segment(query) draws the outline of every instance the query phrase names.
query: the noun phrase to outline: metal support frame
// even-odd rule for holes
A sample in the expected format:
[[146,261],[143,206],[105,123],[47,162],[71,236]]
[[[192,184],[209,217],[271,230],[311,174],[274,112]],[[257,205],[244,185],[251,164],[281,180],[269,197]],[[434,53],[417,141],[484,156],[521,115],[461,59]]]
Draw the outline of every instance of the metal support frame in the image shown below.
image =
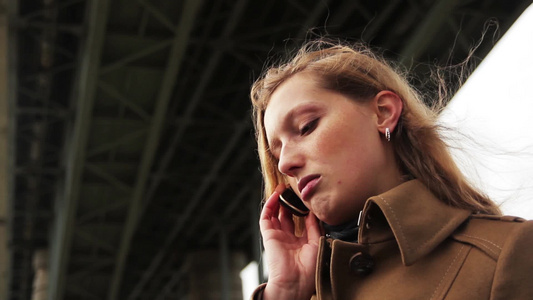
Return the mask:
[[65,182],[58,184],[58,194],[55,207],[56,212],[51,234],[50,271],[50,284],[48,292],[48,299],[62,299],[66,290],[67,268],[70,257],[72,239],[74,233],[72,228],[76,215],[78,203],[88,135],[91,121],[91,115],[97,81],[97,76],[100,63],[100,58],[106,29],[109,6],[109,0],[93,0],[88,3],[88,14],[87,21],[90,25],[86,40],[82,42],[81,63],[78,80],[77,88],[73,93],[73,100],[76,104],[76,118],[71,126],[72,130],[67,133],[66,142],[66,151],[67,155],[65,164],[66,168]]
[[197,193],[190,200],[185,209],[168,234],[164,244],[161,249],[152,260],[139,282],[135,286],[135,288],[129,296],[128,299],[135,299],[144,287],[145,284],[150,280],[161,263],[166,256],[168,251],[174,240],[182,230],[188,219],[201,200],[203,196],[219,172],[222,166],[231,152],[233,151],[241,137],[248,127],[249,122],[248,117],[246,117],[227,144],[226,147],[212,167],[210,174],[206,175],[201,183],[197,188]]
[[[175,39],[169,39],[160,42],[150,47],[141,50],[135,53],[129,55],[109,64],[102,67],[99,75],[104,75],[126,65],[129,63],[156,52],[162,50],[175,43]],[[186,46],[185,44],[181,46]]]
[[50,11],[54,10],[55,11],[66,8],[73,5],[86,1],[87,0],[69,0],[67,1],[62,1],[61,3],[55,2],[53,6],[47,6],[47,7],[22,16],[21,19],[25,21],[28,21],[36,17],[38,17],[44,15]]
[[258,266],[258,280],[260,284],[265,281],[264,274],[262,255],[262,240],[259,226],[259,222],[261,207],[259,200],[261,197],[262,192],[258,189],[252,193],[252,201],[250,201],[250,226],[252,233],[252,241],[253,257],[256,262]]
[[127,256],[130,250],[131,241],[141,215],[145,191],[149,177],[149,173],[154,161],[156,152],[160,139],[168,106],[180,67],[182,63],[186,48],[195,20],[196,15],[203,2],[190,0],[185,2],[183,12],[180,18],[180,22],[176,30],[176,34],[172,42],[168,65],[164,75],[154,114],[148,135],[148,141],[144,150],[127,216],[126,222],[119,248],[116,265],[114,270],[108,297],[109,300],[114,300],[118,299],[122,279]]
[[305,13],[309,13],[308,17],[302,26],[302,28],[297,37],[297,40],[301,40],[307,36],[310,27],[311,29],[315,23],[316,24],[319,18],[323,13],[325,11],[328,9],[328,5],[331,0],[321,0],[323,1],[319,1],[315,2],[317,3],[313,10],[311,12],[307,12]]
[[0,299],[8,299],[8,295],[9,285],[12,279],[9,275],[11,267],[11,251],[7,246],[10,239],[11,225],[11,220],[14,216],[9,216],[8,212],[12,205],[13,198],[12,193],[13,186],[11,184],[14,172],[12,172],[14,168],[13,160],[7,159],[13,155],[11,146],[14,139],[13,117],[9,113],[13,107],[12,103],[14,94],[12,90],[8,90],[8,86],[15,87],[11,83],[13,79],[9,77],[9,74],[15,74],[13,64],[15,62],[10,60],[15,55],[8,45],[13,42],[8,32],[8,15],[4,12],[0,12]]
[[[39,80],[40,77],[47,76],[47,77],[51,76],[56,75],[62,72],[69,71],[75,68],[76,66],[74,63],[70,62],[60,65],[54,66],[44,72],[42,71],[24,77],[22,81],[25,82],[29,82]],[[63,54],[66,54],[69,58],[73,59],[74,55],[70,52],[66,50],[63,50]],[[61,47],[54,47],[54,51],[57,52],[58,49],[61,49]],[[41,95],[37,95],[37,99],[41,99]],[[51,99],[47,99],[49,103]]]
[[[186,121],[179,126],[171,142],[169,149],[163,157],[157,173],[151,187],[148,191],[148,200],[153,194],[159,183],[157,179],[162,177],[175,149],[185,133],[188,123],[202,96],[205,91],[207,86],[222,55],[222,51],[216,51],[209,61],[202,78],[196,88],[192,98],[189,103],[184,113],[183,121]],[[173,228],[169,233],[163,247],[153,259],[142,277],[128,297],[131,300],[137,298],[145,285],[153,275],[161,262],[165,257],[169,247],[184,224],[185,217],[179,219]],[[225,158],[231,151],[234,145],[230,141],[227,148],[221,156],[224,160],[219,159],[213,168],[211,173],[206,176],[194,199],[192,199],[183,215],[188,216],[195,207],[208,186],[214,178],[214,174],[218,173],[216,166],[220,167],[225,160]],[[247,0],[239,0],[235,5],[232,16],[230,17],[222,35],[222,39],[228,37],[234,30],[244,10]],[[239,134],[235,134],[232,139],[234,139]],[[249,122],[247,117],[245,122]]]
[[143,109],[143,108],[131,101],[113,86],[104,82],[105,81],[99,80],[98,86],[100,89],[108,94],[135,113],[144,121],[150,121],[150,114]]
[[[226,159],[227,153],[231,153],[232,144],[237,141],[234,138],[240,134],[234,134],[233,138],[228,143],[226,148],[220,156],[209,174],[207,174],[203,182],[196,195],[191,200],[181,218],[177,220],[176,224],[169,234],[162,250],[154,257],[147,270],[131,294],[128,299],[135,299],[144,286],[153,275],[166,254],[171,243],[181,230],[190,214],[194,209],[204,193],[205,187],[207,187],[212,179],[218,172],[218,168]],[[184,120],[188,120],[187,116],[191,116],[203,93],[220,58],[222,52],[218,51],[212,56],[202,79],[198,85],[196,90],[184,114]],[[163,159],[162,167],[164,168],[170,159],[175,147],[178,143],[185,131],[187,124],[183,124],[178,129],[169,148],[169,150]],[[244,7],[245,2],[241,0],[233,12],[235,16],[229,19],[236,22]],[[228,36],[233,30],[235,24],[228,24],[223,33],[223,37]],[[242,127],[243,129],[248,128],[248,116],[242,123],[246,123],[246,127]],[[311,16],[316,19],[317,12]],[[316,11],[324,5],[318,5]]]
[[222,224],[219,231],[219,238],[220,260],[220,268],[221,290],[221,300],[230,300],[230,287],[229,278],[231,277],[229,249],[226,230]]
[[405,65],[411,65],[424,51],[432,40],[431,38],[441,27],[444,24],[459,0],[439,0],[432,8],[418,27],[418,29],[411,37],[404,48],[402,50],[400,56],[400,62]]
[[77,285],[69,285],[65,288],[70,292],[76,294],[83,297],[84,298],[88,298],[94,300],[101,300],[99,296],[86,289],[81,287]]
[[87,157],[91,157],[98,154],[114,149],[119,146],[127,143],[131,141],[139,138],[147,134],[148,130],[148,128],[144,129],[136,130],[119,138],[111,142],[97,146],[94,148],[89,149],[87,152]]
[[[251,186],[243,187],[235,197],[229,206],[228,205],[222,214],[220,220],[226,220],[230,219],[231,214],[238,208],[239,208],[243,198],[248,195],[252,187]],[[201,240],[201,244],[206,244],[213,239],[217,232],[215,227],[211,227],[210,231],[207,232]],[[229,226],[225,229],[230,230],[235,228],[232,228],[238,224],[235,222],[232,227]]]
[[[239,40],[245,36],[262,34],[251,27],[240,36],[234,36],[232,32],[236,24],[243,25],[239,19],[247,0],[237,1],[230,7],[223,1],[214,2],[213,7],[189,16],[191,20],[200,15],[206,21],[194,29],[196,36],[178,46],[191,52],[191,56],[183,63],[172,52],[185,29],[179,23],[184,21],[159,9],[152,0],[134,0],[127,15],[122,13],[120,22],[114,23],[126,37],[121,34],[106,33],[107,13],[110,0],[54,0],[45,9],[13,18],[15,25],[9,35],[28,36],[40,42],[42,32],[53,36],[61,31],[74,34],[72,42],[87,38],[91,42],[76,48],[85,56],[80,58],[76,52],[61,47],[60,42],[56,45],[51,44],[55,57],[61,57],[56,65],[51,65],[41,72],[33,72],[24,77],[18,76],[14,70],[10,69],[9,93],[30,101],[18,108],[10,110],[9,139],[6,143],[10,149],[8,176],[9,201],[33,197],[33,203],[52,194],[48,189],[49,183],[58,180],[54,212],[26,210],[25,205],[11,210],[8,216],[2,220],[0,212],[0,231],[4,225],[13,226],[8,218],[22,219],[37,224],[47,217],[54,222],[49,242],[51,247],[50,299],[63,299],[66,294],[86,299],[100,299],[107,295],[109,299],[123,298],[125,275],[127,258],[130,253],[139,253],[132,250],[133,236],[138,227],[145,208],[152,204],[150,212],[177,204],[154,199],[165,179],[164,186],[179,190],[187,189],[189,183],[201,181],[199,190],[196,186],[189,199],[178,200],[184,209],[175,215],[165,212],[165,223],[175,217],[169,232],[155,233],[156,240],[164,242],[151,262],[129,296],[139,298],[152,298],[152,293],[158,294],[157,299],[174,296],[186,273],[171,272],[177,266],[172,255],[172,263],[162,267],[171,252],[182,252],[191,247],[177,240],[177,236],[187,238],[196,229],[207,225],[206,219],[200,220],[196,213],[201,203],[203,209],[198,215],[210,210],[217,196],[224,192],[224,182],[234,183],[229,176],[219,176],[234,169],[240,160],[247,162],[249,157],[235,152],[234,140],[240,143],[251,126],[244,121],[234,120],[233,114],[216,111],[217,107],[202,100],[222,97],[240,84],[232,85],[241,67],[239,61],[258,68],[252,52],[272,50],[270,45],[256,46],[255,41]],[[201,246],[211,245],[219,239],[221,268],[224,268],[224,248],[249,242],[250,236],[254,241],[253,248],[259,263],[261,250],[259,240],[257,196],[251,208],[255,214],[243,216],[242,211],[244,200],[256,191],[248,185],[237,193],[217,215],[218,221],[226,224],[222,233],[214,226],[204,230],[201,238],[195,241]],[[410,22],[400,32],[405,37],[403,50],[404,62],[419,59],[429,49],[434,50],[427,42],[437,33],[444,29],[447,36],[458,28],[458,20],[454,17],[459,13],[456,8],[464,6],[456,0],[439,0],[423,6],[429,10],[420,13],[422,26],[418,25],[413,30]],[[277,27],[292,31],[303,28],[293,39],[303,40],[307,32],[307,27],[317,25],[322,21],[334,24],[351,23],[349,9],[355,11],[362,1],[339,4],[331,22],[321,19],[330,0],[308,6],[291,1],[297,9],[297,22],[290,22],[282,26],[263,27],[263,35]],[[55,129],[65,125],[67,133],[65,145],[59,144],[61,140],[53,138],[53,144],[38,144],[41,154],[64,153],[47,159],[40,157],[42,165],[27,163],[14,166],[15,156],[22,155],[13,150],[17,142],[23,145],[41,141],[29,122],[15,127],[17,120],[40,119],[45,119],[44,126]],[[178,60],[164,65],[167,69],[160,86],[158,98],[138,104],[139,97],[128,99],[129,94],[116,86],[130,87],[132,82],[144,76],[155,74],[159,79],[161,58],[155,56],[160,53],[171,53],[167,61]],[[214,162],[215,166],[202,178],[196,173],[179,182],[171,182],[165,170],[172,168],[177,149],[194,153],[194,158],[205,163]],[[199,122],[203,126],[215,126],[223,132],[233,125],[236,129],[229,141],[215,158],[212,151],[202,152],[201,146],[182,145],[190,138],[194,144],[204,138],[203,131],[192,137],[190,133]],[[403,1],[391,0],[379,9],[379,14],[374,16],[367,11],[359,25],[371,19],[362,34],[363,39],[371,39],[386,24],[394,10]],[[62,7],[82,3],[93,10],[86,9],[89,22],[81,26],[55,23],[49,20],[41,21],[49,15],[57,15]],[[57,94],[56,86],[38,86],[39,80],[49,84],[54,82],[55,77],[62,78],[75,71],[79,77],[75,78],[72,110],[49,98]],[[110,289],[96,291],[84,286],[79,277],[89,275],[100,280],[114,267],[113,276],[109,282],[98,282],[98,287]],[[224,81],[228,83],[222,88],[208,89],[222,66],[226,67],[232,62],[226,59],[236,58],[235,68],[228,68]],[[39,179],[44,187],[32,189],[33,196],[17,189],[17,195],[13,196],[16,185],[13,181],[21,179],[22,183],[35,186]],[[94,102],[100,105],[94,113],[102,113],[101,119],[107,118],[104,126],[92,112],[92,103],[99,93],[112,103]],[[16,266],[10,266],[12,273],[31,275],[28,271],[22,272],[23,268],[30,270],[28,261],[23,262],[19,255]],[[12,51],[7,62],[16,69],[21,65],[15,65],[17,55],[25,55],[11,42],[7,45]],[[481,13],[468,20],[463,30],[471,33],[483,17]],[[10,298],[21,299],[29,295],[17,289],[18,278],[12,276],[10,284],[15,288]],[[104,39],[109,42],[109,54],[118,60],[110,61],[101,57],[101,49]],[[162,120],[169,114],[168,105],[172,100],[178,101],[171,104],[181,109],[173,120]],[[90,128],[100,129],[113,126],[106,135],[98,136],[98,132],[91,132],[91,149],[87,149]],[[187,99],[171,99],[179,81],[178,92],[191,93],[192,97]],[[136,87],[143,96],[144,92],[155,93],[152,85],[156,80],[148,80],[145,87]],[[170,132],[169,147],[159,149],[163,132]],[[468,51],[466,35],[458,34],[456,42]],[[190,0],[167,6],[184,11],[186,5],[192,5]],[[12,249],[11,253],[32,253],[21,244]],[[101,226],[108,226],[114,230],[103,236],[99,237]],[[230,239],[227,238],[234,228],[242,228],[244,223],[246,228]],[[212,121],[197,116],[200,110],[214,116]],[[106,201],[102,198],[88,198],[99,193],[117,202]],[[178,72],[188,73],[194,76],[176,80]],[[86,253],[80,263],[78,256],[79,249],[85,253],[93,252],[91,259]],[[124,70],[137,63],[143,65],[142,70]],[[96,188],[89,180],[106,181]],[[284,19],[295,17],[292,10],[287,10]],[[262,19],[271,16],[271,10],[257,16]],[[134,46],[127,56],[118,57],[129,47]],[[157,70],[143,67],[153,63],[158,64]],[[39,229],[33,229],[33,237],[42,235]],[[73,266],[83,266],[75,272],[67,272]],[[221,30],[222,34],[210,41],[206,41]],[[88,190],[87,197],[80,195],[82,188]],[[83,12],[79,4],[74,10],[76,14]],[[153,155],[160,152],[163,159],[154,159]],[[359,33],[360,26],[353,26],[351,31]],[[417,1],[409,1],[412,7],[419,6]],[[116,111],[120,115],[118,120],[111,115]],[[157,104],[155,111],[146,106]],[[131,23],[137,16],[141,23]],[[226,28],[216,28],[224,21]],[[20,1],[8,0],[12,6]],[[398,31],[391,30],[390,36],[395,36]],[[116,139],[109,140],[109,136],[120,135]],[[416,32],[409,37],[407,29]],[[227,108],[238,108],[233,102]],[[81,248],[74,248],[70,245],[74,242]],[[129,128],[134,128],[135,132],[124,132]],[[163,25],[152,27],[154,21]],[[0,298],[5,297],[0,286]],[[16,101],[16,97],[9,97],[9,101]],[[140,32],[134,38],[131,32]],[[275,6],[269,2],[268,10]],[[25,178],[31,178],[34,182],[27,182]],[[112,221],[121,224],[113,227]],[[75,63],[63,63],[64,59]],[[54,165],[63,158],[62,164]],[[164,290],[158,288],[166,283]],[[140,154],[142,144],[146,146]],[[221,222],[230,218],[231,222]],[[89,202],[78,204],[81,200]],[[139,237],[145,237],[142,231]],[[154,34],[158,37],[145,36]],[[506,10],[501,11],[503,17]],[[392,49],[396,54],[398,49]]]
[[395,0],[386,7],[377,18],[373,19],[365,29],[362,34],[361,39],[366,42],[370,42],[370,38],[371,40],[383,26],[387,20],[392,15],[399,5],[403,3],[401,0]]
[[100,239],[96,236],[86,231],[78,226],[75,230],[75,235],[92,244],[99,248],[104,250],[109,253],[113,254],[116,253],[116,249],[114,244],[110,244]]
[[[243,199],[244,198],[249,195],[253,187],[249,185],[243,185],[238,194],[234,196],[230,205],[226,207],[221,216],[220,220],[230,220],[231,216],[238,208],[242,207]],[[210,243],[216,238],[216,234],[219,233],[218,227],[211,227],[210,229],[200,241],[200,245],[202,245],[202,247],[206,247]],[[186,245],[183,243],[179,243],[176,248],[176,251],[180,251],[180,249],[186,249]],[[233,224],[232,226],[226,226],[226,231],[232,231],[237,224]],[[252,177],[252,182],[258,180],[259,174],[255,173]],[[185,266],[187,266],[183,262],[179,270],[184,270]],[[166,286],[171,285],[172,278],[171,281],[167,282]],[[154,275],[149,272],[145,273],[149,275]],[[153,269],[157,268],[158,264]],[[161,256],[164,254],[160,252]],[[197,218],[201,218],[201,216]],[[259,189],[256,190],[259,191]]]
[[155,300],[164,300],[172,290],[180,281],[185,274],[186,270],[186,266],[184,263],[180,268],[180,269],[175,272],[171,278],[163,288],[158,296],[156,296]]
[[128,201],[126,200],[117,200],[102,207],[100,207],[91,211],[85,212],[84,214],[80,215],[77,221],[77,226],[81,226],[90,220],[96,217],[112,211],[123,209],[128,205]]
[[[202,210],[203,214],[197,216],[189,223],[186,235],[189,237],[194,234],[197,230],[197,226],[205,219],[205,215],[210,210],[213,205],[221,196],[228,185],[232,178],[228,176],[224,176],[220,181],[215,191],[211,194],[209,198],[202,201],[203,210]],[[241,168],[244,160],[252,153],[249,149],[253,149],[253,143],[249,142],[243,146],[241,152],[237,157],[237,159],[233,162],[230,170],[226,171],[231,174],[234,169]],[[238,195],[235,200],[233,199],[232,203],[239,203],[238,199],[240,199]],[[245,186],[242,190],[246,190]]]
[[177,34],[179,29],[177,30],[171,20],[170,20],[155,7],[155,6],[144,0],[137,0],[137,2],[141,5],[156,19],[168,29]]
[[[189,100],[185,111],[181,117],[182,122],[179,124],[175,133],[171,139],[170,145],[160,161],[158,168],[147,194],[148,201],[152,196],[154,194],[160,183],[160,181],[179,143],[182,139],[192,119],[192,116],[200,101],[204,95],[208,85],[222,56],[223,51],[215,47],[216,51],[210,58],[199,82],[192,96]],[[219,40],[226,40],[234,30],[243,12],[248,0],[239,0],[235,5],[231,16],[230,16],[222,34]]]
[[132,187],[122,181],[111,174],[110,174],[101,168],[94,164],[90,163],[85,163],[85,167],[87,170],[103,179],[113,186],[126,193],[131,193],[133,189],[132,188]]
[[37,22],[31,21],[33,22],[21,22],[17,25],[20,27],[25,27],[34,29],[49,30],[55,30],[59,32],[65,32],[73,35],[80,36],[81,36],[83,32],[83,27],[69,24],[50,23],[46,22]]

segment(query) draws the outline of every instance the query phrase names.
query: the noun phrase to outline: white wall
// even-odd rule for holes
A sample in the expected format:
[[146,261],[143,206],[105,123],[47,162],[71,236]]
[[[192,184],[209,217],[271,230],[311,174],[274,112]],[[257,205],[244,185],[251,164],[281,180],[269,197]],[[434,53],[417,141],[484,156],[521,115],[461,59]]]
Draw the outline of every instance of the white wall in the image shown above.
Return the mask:
[[533,56],[533,6],[530,6],[500,40],[456,95],[441,117],[441,122],[456,128],[473,139],[458,138],[458,147],[466,150],[453,152],[462,163],[461,167],[470,178],[478,184],[496,201],[502,204],[503,213],[533,219]]

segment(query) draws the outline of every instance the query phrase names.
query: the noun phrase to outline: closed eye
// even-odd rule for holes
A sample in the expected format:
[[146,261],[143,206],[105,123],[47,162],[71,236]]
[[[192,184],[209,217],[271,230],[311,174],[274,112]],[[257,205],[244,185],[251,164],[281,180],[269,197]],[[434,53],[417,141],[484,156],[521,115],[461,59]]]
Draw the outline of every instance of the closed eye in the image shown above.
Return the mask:
[[318,123],[319,119],[317,118],[307,123],[299,129],[300,135],[302,135],[302,136],[310,133],[315,129]]

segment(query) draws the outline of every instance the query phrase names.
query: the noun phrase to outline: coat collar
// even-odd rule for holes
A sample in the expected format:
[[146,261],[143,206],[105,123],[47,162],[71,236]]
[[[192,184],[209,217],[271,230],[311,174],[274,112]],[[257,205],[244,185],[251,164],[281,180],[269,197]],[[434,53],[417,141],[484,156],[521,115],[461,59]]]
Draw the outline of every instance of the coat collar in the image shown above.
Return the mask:
[[404,265],[411,265],[419,259],[430,252],[449,236],[461,224],[471,215],[470,211],[450,206],[437,198],[419,180],[411,180],[377,196],[369,198],[364,207],[360,220],[359,243],[364,244],[376,243],[394,238],[397,242],[401,253],[402,260]]

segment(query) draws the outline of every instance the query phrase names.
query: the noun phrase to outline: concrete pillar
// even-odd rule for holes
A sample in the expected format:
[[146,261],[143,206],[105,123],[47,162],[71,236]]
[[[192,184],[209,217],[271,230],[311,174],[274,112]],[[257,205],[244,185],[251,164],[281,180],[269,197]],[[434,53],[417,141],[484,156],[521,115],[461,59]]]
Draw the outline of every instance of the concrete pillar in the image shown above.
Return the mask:
[[48,262],[49,257],[47,249],[42,249],[34,252],[33,260],[34,276],[32,300],[47,300],[48,284],[49,281]]
[[[188,294],[186,299],[191,300],[218,300],[222,299],[237,300],[242,300],[242,285],[240,277],[240,272],[245,266],[246,259],[243,253],[229,250],[226,256],[229,259],[225,262],[221,262],[221,249],[214,249],[210,250],[203,250],[188,254],[187,261]],[[227,298],[223,296],[224,285],[228,290]],[[224,265],[227,270],[227,274],[223,274],[222,269]],[[227,284],[223,284],[223,277]]]

